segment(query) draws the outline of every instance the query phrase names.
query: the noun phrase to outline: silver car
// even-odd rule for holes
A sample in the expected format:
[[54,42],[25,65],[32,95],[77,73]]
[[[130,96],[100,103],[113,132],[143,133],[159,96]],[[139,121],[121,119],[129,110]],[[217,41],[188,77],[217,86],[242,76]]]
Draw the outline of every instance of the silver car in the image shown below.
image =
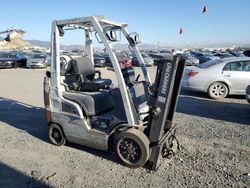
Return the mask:
[[226,97],[228,94],[233,95],[245,95],[246,88],[250,83],[250,57],[233,57],[231,58],[227,58],[216,60],[212,60],[205,63],[201,64],[196,67],[187,67],[184,74],[183,83],[182,87],[186,89],[191,90],[205,92],[209,95],[208,96],[214,99],[218,99]]
[[36,53],[34,54],[33,54],[27,62],[27,68],[46,68],[47,66],[47,60],[48,62],[46,55],[47,54],[41,53]]

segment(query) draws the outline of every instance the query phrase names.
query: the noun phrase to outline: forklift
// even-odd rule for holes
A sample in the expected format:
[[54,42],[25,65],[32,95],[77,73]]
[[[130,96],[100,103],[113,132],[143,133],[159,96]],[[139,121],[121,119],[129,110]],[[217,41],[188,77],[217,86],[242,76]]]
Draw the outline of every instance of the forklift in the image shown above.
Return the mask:
[[[175,56],[171,54],[167,56],[159,56],[154,84],[152,82],[137,45],[140,43],[139,35],[134,32],[130,33],[128,32],[126,23],[115,22],[103,16],[92,16],[85,17],[53,21],[52,25],[51,44],[51,66],[50,71],[47,71],[44,80],[44,100],[49,139],[54,145],[61,146],[68,142],[74,143],[114,153],[122,164],[131,168],[136,168],[144,166],[149,169],[155,170],[159,167],[161,158],[164,157],[171,158],[177,152],[179,145],[178,141],[175,136],[176,129],[176,125],[172,122],[180,89],[181,82],[186,60],[180,56]],[[60,53],[60,38],[63,37],[66,30],[81,30],[85,36],[85,50],[86,54],[79,57],[74,57]],[[98,42],[103,44],[112,64],[112,67],[119,86],[115,86],[109,78],[102,78],[101,71],[95,70],[94,66],[93,51],[93,34]],[[136,76],[133,67],[124,67],[119,63],[112,44],[121,40],[121,34],[128,43],[128,46],[131,52],[135,54],[140,64],[140,68],[144,77],[139,79],[140,75]]]

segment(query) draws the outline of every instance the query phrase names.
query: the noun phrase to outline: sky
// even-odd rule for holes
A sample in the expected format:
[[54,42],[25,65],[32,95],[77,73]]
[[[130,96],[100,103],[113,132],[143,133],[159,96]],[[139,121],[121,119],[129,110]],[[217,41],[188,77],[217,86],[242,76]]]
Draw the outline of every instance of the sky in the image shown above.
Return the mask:
[[[140,40],[144,43],[153,44],[163,46],[197,46],[215,44],[232,43],[236,45],[241,45],[250,44],[250,10],[250,0],[136,0],[126,0],[121,1],[115,0],[23,0],[13,0],[1,2],[0,13],[0,31],[13,27],[27,31],[23,39],[48,41],[50,40],[51,24],[54,19],[63,19],[96,15],[103,15],[115,21],[126,22],[129,24],[128,31],[135,31],[140,34]],[[65,44],[81,44],[78,37],[71,36],[68,40],[64,41]],[[202,14],[202,10],[205,5],[209,8],[207,14]],[[179,36],[179,30],[181,26],[184,32]]]

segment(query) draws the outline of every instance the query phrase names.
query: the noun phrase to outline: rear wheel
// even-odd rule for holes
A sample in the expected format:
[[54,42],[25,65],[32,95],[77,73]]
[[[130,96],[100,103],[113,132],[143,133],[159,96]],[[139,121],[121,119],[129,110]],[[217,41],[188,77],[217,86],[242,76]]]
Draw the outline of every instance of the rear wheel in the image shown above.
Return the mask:
[[121,162],[126,166],[130,167],[131,168],[137,168],[142,166],[145,164],[149,157],[149,141],[145,134],[137,129],[131,128],[126,131],[119,134],[115,140],[115,151],[116,155]]
[[63,133],[63,131],[59,125],[53,123],[53,125],[52,123],[49,127],[49,138],[52,143],[57,146],[61,146],[65,144],[66,143],[66,139]]
[[211,84],[208,89],[208,94],[210,98],[216,99],[220,99],[225,98],[228,94],[228,88],[224,83],[220,82],[215,82]]

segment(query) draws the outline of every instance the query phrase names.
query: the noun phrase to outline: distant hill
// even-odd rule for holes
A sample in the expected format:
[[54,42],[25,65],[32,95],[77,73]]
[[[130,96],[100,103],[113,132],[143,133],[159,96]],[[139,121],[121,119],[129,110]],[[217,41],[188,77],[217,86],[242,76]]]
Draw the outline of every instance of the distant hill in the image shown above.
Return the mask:
[[[39,46],[45,48],[50,48],[50,42],[48,41],[32,40],[27,40],[31,45],[35,46]],[[83,50],[85,49],[83,45],[61,45],[61,49],[71,51],[69,50],[78,49]],[[128,44],[126,44],[118,43],[114,45],[114,48],[118,50],[128,50]],[[155,49],[156,47],[156,45],[148,44],[141,44],[140,43],[139,48],[143,50],[151,49]]]
[[[50,48],[50,42],[48,41],[32,40],[27,40],[31,45],[36,46],[42,47],[45,48]],[[61,49],[65,50],[70,51],[74,49],[78,49],[83,50],[86,48],[82,45],[61,45]]]
[[50,42],[48,41],[32,40],[25,40],[28,42],[32,45],[35,46],[39,46],[45,48],[49,48],[50,46]]
[[[212,44],[193,46],[187,46],[184,48],[190,48],[197,47],[204,48],[202,47],[213,48],[217,48],[239,46],[246,48],[250,47],[250,44],[241,45],[232,43],[210,43]],[[46,48],[50,48],[50,43],[49,41],[31,40],[27,40],[30,44],[34,46],[38,46]],[[82,45],[61,45],[61,49],[69,51],[76,49],[84,50],[86,48]],[[157,45],[156,45],[144,43],[138,45],[139,49],[144,50],[146,50],[157,49]],[[128,44],[121,43],[117,43],[113,45],[114,49],[121,50],[128,50]],[[161,46],[161,48],[165,48],[170,49],[175,48],[177,47],[171,46],[164,46],[166,47]]]

